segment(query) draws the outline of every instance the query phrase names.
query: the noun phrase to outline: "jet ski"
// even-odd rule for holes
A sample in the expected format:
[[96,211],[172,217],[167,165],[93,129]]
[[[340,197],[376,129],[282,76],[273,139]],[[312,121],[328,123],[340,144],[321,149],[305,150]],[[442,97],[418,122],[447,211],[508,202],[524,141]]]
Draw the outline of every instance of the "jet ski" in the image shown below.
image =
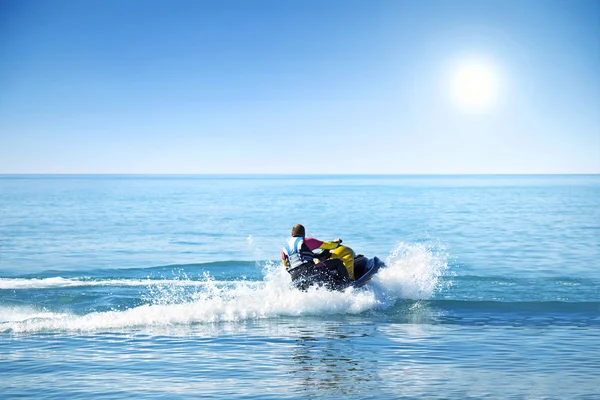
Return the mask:
[[294,286],[302,290],[306,290],[310,287],[315,285],[325,287],[330,290],[334,290],[341,291],[349,287],[353,287],[358,288],[364,286],[377,273],[380,268],[386,266],[378,257],[368,258],[361,254],[356,255],[350,247],[341,245],[333,250],[326,250],[316,255],[318,259],[314,262],[320,264],[307,269],[305,273],[294,275],[292,282]]

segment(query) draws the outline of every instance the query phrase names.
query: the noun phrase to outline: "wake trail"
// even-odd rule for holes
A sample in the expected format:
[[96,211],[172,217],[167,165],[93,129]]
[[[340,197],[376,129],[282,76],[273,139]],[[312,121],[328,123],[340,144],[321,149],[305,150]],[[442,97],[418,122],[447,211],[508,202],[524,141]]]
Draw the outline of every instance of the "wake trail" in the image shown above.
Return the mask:
[[[212,279],[207,272],[202,280],[192,281],[186,279],[169,281],[154,285],[144,280],[124,281],[124,285],[144,285],[148,287],[147,304],[124,310],[97,312],[80,315],[69,313],[58,313],[30,308],[0,307],[0,332],[91,331],[110,329],[128,329],[140,327],[256,320],[288,316],[297,316],[346,314],[357,315],[369,310],[389,309],[402,299],[429,299],[440,286],[440,278],[447,268],[446,256],[423,245],[400,243],[386,259],[386,264],[364,288],[349,288],[341,292],[329,291],[319,287],[312,287],[304,293],[292,287],[289,275],[278,263],[266,262],[262,265],[264,278],[260,281],[231,281],[226,284]],[[77,279],[49,278],[27,283],[19,281],[10,284],[68,286],[82,284]],[[115,280],[101,280],[95,283],[87,280],[86,284],[116,284]],[[181,286],[193,286],[195,290],[181,290]],[[0,283],[7,285],[5,280]]]

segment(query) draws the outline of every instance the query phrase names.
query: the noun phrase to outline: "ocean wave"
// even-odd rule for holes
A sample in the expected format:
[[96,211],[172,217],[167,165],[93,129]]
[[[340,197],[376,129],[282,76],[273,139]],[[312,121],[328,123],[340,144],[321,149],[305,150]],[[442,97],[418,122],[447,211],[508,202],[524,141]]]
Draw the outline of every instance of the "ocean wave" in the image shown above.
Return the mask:
[[24,321],[43,320],[47,320],[45,321],[60,319],[69,317],[69,313],[59,313],[50,311],[32,306],[0,306],[0,325],[11,323],[16,323]]
[[476,300],[427,300],[422,302],[428,306],[441,310],[452,312],[468,313],[472,315],[479,313],[489,315],[509,314],[536,315],[551,315],[558,316],[562,314],[578,314],[594,316],[600,320],[600,301],[498,301]]
[[394,313],[397,322],[459,325],[466,326],[500,326],[523,327],[529,326],[540,327],[549,326],[600,327],[600,302],[592,301],[569,302],[565,301],[511,301],[443,300],[429,300],[415,303],[399,304],[395,308]]
[[[0,278],[0,289],[9,290],[38,289],[66,288],[85,287],[139,287],[162,286],[182,286],[187,287],[202,286],[206,286],[207,282],[203,280],[185,279],[156,279],[152,278],[140,279],[109,279],[87,278],[72,278],[54,277],[52,278],[32,278],[28,279],[22,278]],[[217,282],[222,285],[231,285],[237,281],[226,280]]]
[[[216,261],[203,263],[171,264],[159,266],[124,268],[105,268],[90,270],[86,270],[87,275],[97,277],[134,277],[142,275],[165,273],[170,273],[174,271],[183,270],[191,272],[210,270],[215,272],[221,269],[226,270],[247,267],[254,267],[260,264],[260,261],[234,260],[227,260],[225,261]],[[80,270],[57,270],[53,269],[31,274],[18,275],[12,274],[4,274],[4,278],[45,278],[54,277],[58,275],[65,277],[78,277],[82,274]]]
[[[384,310],[392,308],[399,299],[426,299],[431,297],[438,288],[439,279],[447,267],[444,257],[420,245],[409,245],[401,243],[386,261],[386,265],[366,287],[359,289],[349,288],[342,292],[329,291],[318,287],[312,287],[306,293],[291,287],[289,274],[276,262],[265,262],[263,266],[263,281],[243,280],[223,282],[214,279],[207,272],[200,280],[180,279],[167,281],[163,280],[91,279],[69,279],[61,278],[2,280],[3,285],[41,286],[58,287],[62,285],[134,285],[147,286],[149,290],[145,300],[146,304],[128,309],[89,313],[84,315],[57,313],[41,317],[38,309],[29,316],[24,311],[19,319],[12,318],[0,320],[0,332],[36,332],[60,330],[73,331],[83,331],[105,329],[128,329],[138,327],[206,323],[274,318],[283,316],[328,315],[355,315],[371,310]],[[185,286],[195,286],[195,290],[180,290]]]
[[[394,324],[412,324],[474,326],[544,327],[549,326],[600,327],[600,302],[516,302],[400,300],[392,307],[388,307],[370,290],[358,290],[350,289],[344,292],[334,292],[313,288],[307,293],[291,290],[270,291],[264,287],[258,291],[239,287],[236,295],[221,293],[215,289],[211,295],[205,293],[188,302],[167,304],[146,304],[125,310],[115,310],[78,315],[74,313],[49,311],[28,306],[0,306],[0,333],[83,332],[92,331],[125,331],[149,328],[188,327],[200,324],[229,323],[245,323],[251,321],[293,317],[325,317],[329,319],[337,319],[360,315],[364,321],[383,321]],[[262,298],[257,293],[268,294]]]
[[102,312],[95,312],[84,315],[45,312],[43,316],[37,309],[28,316],[27,312],[14,313],[0,312],[0,315],[9,314],[11,318],[4,318],[0,325],[0,332],[11,332],[76,331],[87,331],[135,328],[153,326],[184,325],[201,323],[230,322],[286,316],[345,314],[357,314],[374,307],[378,303],[372,291],[358,291],[334,292],[315,288],[306,293],[293,289],[289,285],[278,287],[268,283],[257,289],[240,282],[234,290],[215,286],[208,282],[206,289],[190,296],[183,302],[177,302],[173,298],[169,304],[148,304],[121,311],[117,310]]

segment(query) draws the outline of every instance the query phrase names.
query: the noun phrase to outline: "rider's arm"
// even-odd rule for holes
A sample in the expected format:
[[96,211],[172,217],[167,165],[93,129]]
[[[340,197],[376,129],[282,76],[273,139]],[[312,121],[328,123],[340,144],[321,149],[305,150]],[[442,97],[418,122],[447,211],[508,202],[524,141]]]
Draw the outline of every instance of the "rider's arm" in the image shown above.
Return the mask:
[[305,238],[305,240],[304,241],[311,251],[318,249],[331,250],[336,248],[340,245],[338,242],[328,241],[321,241],[317,239],[311,238]]
[[287,267],[289,267],[289,260],[282,248],[281,254],[282,260],[283,265]]

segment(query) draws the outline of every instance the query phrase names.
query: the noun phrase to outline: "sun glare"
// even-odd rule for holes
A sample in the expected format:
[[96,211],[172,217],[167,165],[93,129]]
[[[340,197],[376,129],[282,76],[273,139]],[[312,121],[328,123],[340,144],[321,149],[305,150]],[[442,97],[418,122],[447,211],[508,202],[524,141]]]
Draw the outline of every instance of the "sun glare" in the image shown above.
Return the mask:
[[494,103],[497,97],[498,85],[498,79],[494,70],[492,67],[482,62],[466,62],[457,66],[454,71],[451,84],[452,96],[455,103],[459,108],[465,111],[484,111],[489,109]]

